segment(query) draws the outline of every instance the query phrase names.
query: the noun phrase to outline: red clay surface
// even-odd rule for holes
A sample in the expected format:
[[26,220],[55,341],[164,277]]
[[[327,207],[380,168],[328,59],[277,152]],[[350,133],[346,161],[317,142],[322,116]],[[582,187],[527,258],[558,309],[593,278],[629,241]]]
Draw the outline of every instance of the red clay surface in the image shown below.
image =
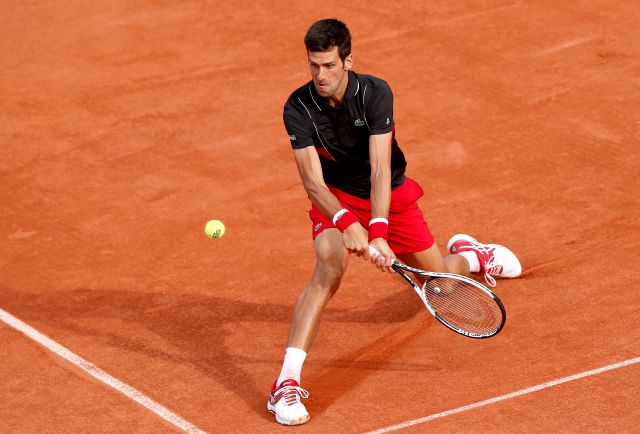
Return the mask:
[[[251,2],[68,2],[64,3],[4,2],[0,7],[0,183],[0,307],[208,432],[285,432],[265,410],[267,392],[280,367],[293,303],[313,267],[307,199],[297,174],[281,119],[282,106],[290,92],[308,79],[302,36],[313,20],[334,15],[348,23],[353,33],[355,70],[384,77],[395,91],[397,136],[409,160],[408,172],[427,192],[421,204],[441,247],[453,233],[464,231],[484,241],[508,244],[521,258],[526,272],[522,279],[500,282],[496,290],[509,312],[506,326],[499,336],[481,342],[460,337],[431,320],[404,283],[353,258],[342,288],[330,304],[302,375],[312,420],[295,432],[362,432],[430,415],[640,355],[640,306],[636,295],[640,257],[639,205],[640,11],[634,1],[488,1],[474,2]],[[1,322],[0,432],[175,432],[175,428],[128,399],[84,374]],[[630,432],[640,424],[639,394],[640,368],[637,364],[413,427],[407,432]],[[204,223],[214,217],[227,224],[227,236],[215,242],[203,236]]]

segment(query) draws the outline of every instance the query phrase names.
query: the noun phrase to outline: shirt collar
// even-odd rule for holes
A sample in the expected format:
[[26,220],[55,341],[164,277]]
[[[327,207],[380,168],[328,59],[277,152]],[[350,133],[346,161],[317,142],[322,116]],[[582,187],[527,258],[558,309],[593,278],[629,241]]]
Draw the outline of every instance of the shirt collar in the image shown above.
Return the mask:
[[359,81],[356,74],[352,71],[348,71],[348,81],[347,88],[345,92],[345,100],[350,99],[357,95],[360,90],[360,86]]

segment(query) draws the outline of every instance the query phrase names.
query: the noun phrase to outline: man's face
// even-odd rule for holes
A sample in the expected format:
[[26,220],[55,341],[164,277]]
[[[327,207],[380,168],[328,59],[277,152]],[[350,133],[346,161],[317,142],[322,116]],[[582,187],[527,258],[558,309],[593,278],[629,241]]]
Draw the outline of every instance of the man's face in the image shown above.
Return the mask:
[[346,78],[348,70],[351,69],[352,61],[352,55],[350,54],[345,58],[344,63],[340,58],[337,45],[329,51],[323,52],[308,52],[308,60],[312,78],[315,88],[319,95],[325,98],[331,98],[336,97],[341,100],[346,88],[347,82]]

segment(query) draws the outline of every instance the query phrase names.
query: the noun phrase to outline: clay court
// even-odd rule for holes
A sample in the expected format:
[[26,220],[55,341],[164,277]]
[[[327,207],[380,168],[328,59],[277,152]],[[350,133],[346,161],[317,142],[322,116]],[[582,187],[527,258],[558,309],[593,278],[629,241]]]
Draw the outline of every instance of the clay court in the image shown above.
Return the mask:
[[[15,433],[52,432],[128,433],[191,432],[469,432],[633,432],[640,424],[640,304],[637,296],[640,255],[640,181],[640,7],[632,0],[367,2],[168,1],[26,2],[7,0],[0,5],[0,192],[0,349],[0,431]],[[302,37],[312,21],[332,16],[347,22],[353,36],[354,71],[383,77],[394,91],[397,139],[409,162],[407,172],[427,192],[419,203],[442,249],[451,235],[464,232],[487,242],[503,242],[519,255],[525,272],[519,280],[499,281],[495,289],[508,311],[505,329],[492,339],[474,340],[457,335],[435,321],[404,282],[353,256],[340,290],[329,304],[302,376],[311,422],[295,429],[279,426],[265,409],[268,392],[280,369],[294,300],[310,276],[314,261],[308,216],[309,202],[300,181],[282,122],[282,108],[290,92],[310,79]],[[224,238],[212,241],[203,235],[204,224],[215,217],[227,224]],[[28,335],[27,326],[51,339],[47,346]],[[74,363],[60,356],[64,348],[76,357]]]

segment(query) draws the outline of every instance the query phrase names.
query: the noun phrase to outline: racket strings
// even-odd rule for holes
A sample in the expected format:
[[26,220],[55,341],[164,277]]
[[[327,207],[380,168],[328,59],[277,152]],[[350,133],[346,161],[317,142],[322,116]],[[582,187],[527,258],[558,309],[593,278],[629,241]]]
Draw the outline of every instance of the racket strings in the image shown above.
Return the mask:
[[484,291],[470,283],[450,278],[435,278],[426,282],[423,287],[423,295],[433,309],[442,320],[459,329],[482,335],[495,333],[499,330],[503,322],[503,314],[498,304]]

